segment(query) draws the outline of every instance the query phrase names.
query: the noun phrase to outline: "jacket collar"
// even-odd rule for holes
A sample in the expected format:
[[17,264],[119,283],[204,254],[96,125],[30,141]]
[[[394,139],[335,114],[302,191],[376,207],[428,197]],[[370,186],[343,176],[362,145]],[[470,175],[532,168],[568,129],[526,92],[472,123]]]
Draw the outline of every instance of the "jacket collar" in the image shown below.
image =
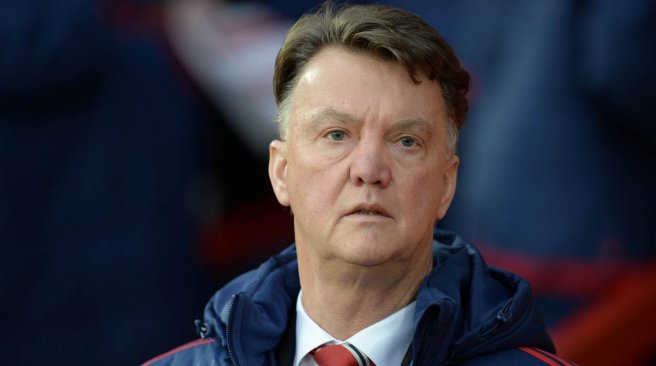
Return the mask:
[[533,302],[529,284],[518,276],[503,270],[488,267],[477,249],[451,232],[436,229],[435,238],[438,243],[434,248],[435,268],[420,286],[417,303],[418,312],[415,317],[417,330],[415,338],[414,360],[416,365],[422,365],[421,360],[430,360],[430,364],[439,364],[449,361],[460,361],[490,352],[522,346],[529,344],[553,352],[554,347],[541,318]]
[[[420,286],[415,316],[416,333],[413,342],[413,357],[415,365],[440,364],[450,360],[462,360],[492,351],[526,345],[536,346],[553,351],[553,346],[532,301],[528,284],[515,275],[488,267],[476,249],[452,233],[444,231],[435,231],[434,259],[435,267]],[[273,351],[286,328],[289,314],[300,289],[295,247],[291,246],[270,259],[255,270],[242,275],[217,292],[206,306],[205,320],[213,331],[208,335],[218,337],[228,350],[227,357],[236,359],[239,365],[260,365],[273,364]]]

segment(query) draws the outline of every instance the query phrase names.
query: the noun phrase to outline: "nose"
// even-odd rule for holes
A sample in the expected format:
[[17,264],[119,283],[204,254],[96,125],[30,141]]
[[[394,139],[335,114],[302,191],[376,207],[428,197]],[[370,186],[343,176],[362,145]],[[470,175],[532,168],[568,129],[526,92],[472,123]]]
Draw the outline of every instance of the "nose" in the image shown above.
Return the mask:
[[369,141],[361,140],[352,152],[349,175],[351,182],[358,186],[367,184],[376,185],[382,188],[386,187],[390,184],[391,178],[391,174],[387,154],[383,142]]

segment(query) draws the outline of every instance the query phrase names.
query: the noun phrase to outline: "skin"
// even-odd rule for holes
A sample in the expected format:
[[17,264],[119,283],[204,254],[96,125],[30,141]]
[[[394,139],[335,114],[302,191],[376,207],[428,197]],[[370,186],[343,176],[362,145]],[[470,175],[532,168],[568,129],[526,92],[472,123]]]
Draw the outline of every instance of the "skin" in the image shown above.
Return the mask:
[[419,284],[432,268],[432,233],[435,222],[444,216],[454,196],[459,159],[447,147],[447,113],[438,83],[422,77],[422,83],[414,84],[403,66],[360,53],[327,46],[305,66],[292,96],[287,138],[270,143],[269,174],[275,194],[282,205],[291,207],[294,214],[295,234],[304,307],[309,316],[337,339],[345,339],[398,310],[414,300]]

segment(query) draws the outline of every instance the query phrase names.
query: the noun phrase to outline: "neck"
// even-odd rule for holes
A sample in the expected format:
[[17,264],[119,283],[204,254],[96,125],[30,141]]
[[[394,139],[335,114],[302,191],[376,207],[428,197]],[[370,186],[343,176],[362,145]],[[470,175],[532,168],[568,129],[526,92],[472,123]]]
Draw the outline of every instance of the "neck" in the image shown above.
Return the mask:
[[337,339],[346,340],[361,330],[385,318],[414,301],[420,284],[432,268],[432,258],[430,254],[419,257],[419,261],[396,263],[388,263],[370,267],[330,260],[314,258],[299,247],[299,272],[303,294],[302,300],[305,311],[317,324]]

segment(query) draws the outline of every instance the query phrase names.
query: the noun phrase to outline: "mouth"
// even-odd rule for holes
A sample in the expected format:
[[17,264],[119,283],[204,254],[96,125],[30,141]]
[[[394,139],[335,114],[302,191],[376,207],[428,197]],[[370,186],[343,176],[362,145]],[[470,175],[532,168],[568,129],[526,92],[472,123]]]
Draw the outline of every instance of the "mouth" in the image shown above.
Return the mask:
[[389,213],[382,207],[378,205],[361,205],[354,208],[349,214],[350,215],[374,216],[387,217],[391,217]]
[[361,209],[354,212],[351,214],[362,215],[369,215],[369,216],[384,215],[380,212],[375,210],[374,211]]

